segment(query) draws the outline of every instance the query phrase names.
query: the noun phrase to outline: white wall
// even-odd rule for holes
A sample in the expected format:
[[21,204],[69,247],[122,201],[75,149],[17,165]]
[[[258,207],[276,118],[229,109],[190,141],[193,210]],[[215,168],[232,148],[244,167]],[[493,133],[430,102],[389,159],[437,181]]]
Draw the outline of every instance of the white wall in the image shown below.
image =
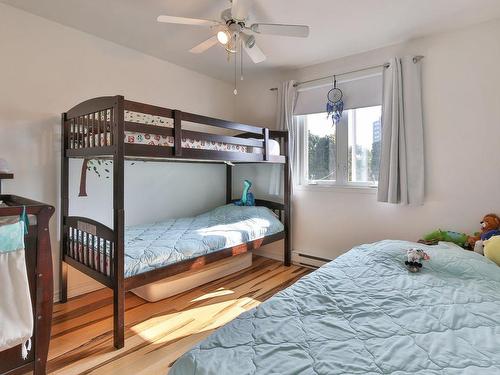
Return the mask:
[[[249,77],[240,88],[235,102],[231,85],[0,4],[0,44],[2,48],[0,98],[0,157],[7,158],[16,174],[16,180],[5,182],[3,190],[58,205],[59,134],[59,114],[81,101],[94,96],[122,94],[131,99],[272,128],[275,122],[276,93],[268,90],[287,77],[304,80],[384,62],[395,54],[424,54],[423,72],[427,194],[427,201],[423,207],[407,207],[376,203],[375,195],[347,190],[316,189],[297,190],[294,199],[294,249],[330,258],[334,257],[356,244],[388,238],[418,239],[423,233],[438,227],[470,232],[476,230],[480,217],[486,212],[500,210],[500,198],[497,192],[500,181],[498,144],[500,137],[500,99],[498,65],[500,58],[500,21],[492,22],[462,30],[426,38],[289,72],[273,72],[257,78]],[[127,164],[127,219],[130,224],[156,218],[195,214],[222,202],[224,197],[224,167],[186,164],[152,164],[145,168]],[[73,202],[73,206],[104,221],[110,220],[111,209],[98,193],[109,192],[110,184],[90,173],[88,189],[90,197]],[[268,169],[252,166],[234,173],[240,178],[253,178],[256,183],[255,189],[259,196],[265,195]],[[72,272],[70,282],[75,291],[83,291],[95,286]],[[51,228],[56,281],[58,252],[56,217],[53,217]],[[72,163],[72,177],[78,177],[78,163]],[[72,194],[76,195],[78,179],[73,178]],[[144,200],[132,199],[139,190]],[[281,247],[274,246],[274,255],[280,255]]]
[[[423,97],[425,129],[426,179],[426,203],[420,207],[402,206],[378,203],[375,194],[353,190],[312,188],[297,190],[294,196],[293,249],[328,258],[334,258],[355,245],[387,238],[417,240],[425,233],[438,228],[470,232],[478,230],[480,217],[491,211],[500,213],[500,167],[500,100],[500,21],[494,21],[465,29],[429,37],[288,72],[287,79],[306,80],[383,63],[395,55],[424,55],[423,68]],[[275,82],[262,81],[252,87],[253,93],[246,96],[252,100],[244,105],[252,108],[265,107],[265,119],[260,113],[256,118],[260,121],[274,123],[274,111],[269,106],[269,89]],[[246,120],[252,121],[247,115]]]
[[[203,75],[117,45],[2,4],[0,4],[0,44],[2,51],[0,61],[1,80],[0,89],[0,157],[8,160],[15,173],[15,180],[4,183],[4,191],[30,197],[57,206],[59,198],[59,128],[60,114],[83,100],[97,96],[121,94],[130,99],[226,119],[234,119],[234,97],[230,85]],[[225,170],[223,166],[163,163],[151,163],[147,167],[126,165],[126,217],[129,224],[156,218],[195,214],[224,202],[225,192],[224,178]],[[78,213],[106,221],[111,217],[110,182],[89,173],[88,197],[72,202],[72,209],[83,208]],[[72,271],[70,275],[70,286],[74,292],[82,292],[96,285]],[[57,282],[58,260],[57,217],[53,216],[51,224],[55,278]],[[76,162],[72,164],[72,197],[76,197],[80,163]]]

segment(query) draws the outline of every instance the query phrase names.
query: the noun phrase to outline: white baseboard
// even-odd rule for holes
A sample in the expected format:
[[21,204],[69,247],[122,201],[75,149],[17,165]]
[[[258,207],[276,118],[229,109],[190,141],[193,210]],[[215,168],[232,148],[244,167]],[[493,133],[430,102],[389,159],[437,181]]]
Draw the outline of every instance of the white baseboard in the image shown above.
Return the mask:
[[294,250],[292,253],[292,262],[295,264],[311,268],[318,268],[331,261],[331,259],[328,259],[309,254],[302,251]]

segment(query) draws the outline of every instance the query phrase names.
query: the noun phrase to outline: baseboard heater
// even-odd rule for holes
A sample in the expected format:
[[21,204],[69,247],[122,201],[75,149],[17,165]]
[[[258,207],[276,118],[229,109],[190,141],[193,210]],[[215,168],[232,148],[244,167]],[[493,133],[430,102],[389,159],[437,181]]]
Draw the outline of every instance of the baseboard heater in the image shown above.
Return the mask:
[[304,253],[295,251],[292,253],[293,259],[292,257],[293,263],[303,266],[316,269],[329,262],[333,260],[331,259],[325,258]]

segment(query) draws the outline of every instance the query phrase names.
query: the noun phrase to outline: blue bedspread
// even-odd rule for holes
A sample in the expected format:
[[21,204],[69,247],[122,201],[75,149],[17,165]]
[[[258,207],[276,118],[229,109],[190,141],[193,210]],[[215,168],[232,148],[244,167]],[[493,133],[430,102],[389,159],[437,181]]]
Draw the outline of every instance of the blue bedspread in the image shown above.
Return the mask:
[[[236,319],[220,329],[180,358],[173,367],[169,375],[278,374],[446,374],[500,374],[500,268],[494,263],[475,253],[443,245],[432,247],[401,241],[383,241],[378,243],[357,247],[299,281],[254,309],[242,314]],[[404,265],[406,249],[415,246],[425,249],[431,257],[420,273],[410,274]]]
[[127,227],[125,233],[125,277],[131,276],[185,260],[257,239],[283,231],[283,225],[272,211],[265,207],[241,207],[233,205],[225,205],[195,217],[173,219],[152,224],[140,225]]

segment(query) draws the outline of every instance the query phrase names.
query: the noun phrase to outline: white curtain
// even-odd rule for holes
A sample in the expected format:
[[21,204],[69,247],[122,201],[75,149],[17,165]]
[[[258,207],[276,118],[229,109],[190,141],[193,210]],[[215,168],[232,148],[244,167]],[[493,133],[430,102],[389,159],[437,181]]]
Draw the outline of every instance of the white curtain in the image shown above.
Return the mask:
[[412,57],[390,59],[390,65],[384,72],[382,114],[382,139],[378,196],[378,201],[385,202],[418,205],[424,204],[424,157],[421,89],[421,61]]
[[[292,181],[291,188],[293,185],[294,174],[297,169],[297,159],[298,155],[297,150],[297,131],[296,126],[293,125],[294,119],[294,111],[297,100],[297,91],[294,80],[284,82],[278,87],[277,110],[276,118],[277,118],[276,130],[288,130],[289,134],[289,148],[288,152],[290,165],[292,173],[291,174]],[[269,193],[271,195],[281,195],[283,185],[282,172],[282,167],[279,165],[274,165],[271,171]]]

